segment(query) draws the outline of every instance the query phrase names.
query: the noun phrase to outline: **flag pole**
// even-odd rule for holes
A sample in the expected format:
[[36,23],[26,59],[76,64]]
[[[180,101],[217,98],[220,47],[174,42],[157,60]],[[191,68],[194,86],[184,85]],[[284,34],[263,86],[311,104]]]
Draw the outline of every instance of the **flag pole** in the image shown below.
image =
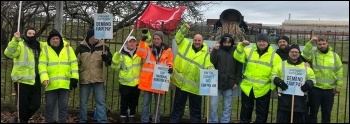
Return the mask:
[[134,29],[134,27],[130,32],[128,36],[125,40],[123,43],[122,47],[120,48],[119,53],[120,53],[124,46],[128,38],[129,37],[131,37],[129,36],[133,33]]
[[[19,92],[20,88],[19,90],[20,86],[19,88],[20,83],[18,81],[17,83],[17,107],[16,105],[17,109],[17,122],[20,122],[19,109]],[[21,13],[22,9],[21,11],[22,5],[22,1],[20,1],[19,6],[19,10],[18,14],[19,12],[18,19],[17,32],[19,32],[20,28],[20,23]]]
[[290,123],[293,123],[293,119],[294,109],[294,95],[292,95],[292,101],[291,112],[291,116],[290,120],[291,118]]
[[206,115],[207,113],[206,117],[207,116],[206,122],[209,123],[209,110],[210,104],[209,106],[210,102],[210,96],[207,96],[207,105],[206,109],[207,107],[206,112],[207,110]]
[[18,31],[20,30],[20,25],[21,11],[22,5],[22,1],[20,1],[19,8],[18,22],[17,32]]
[[155,123],[157,123],[158,115],[158,110],[160,99],[160,90],[158,93],[158,97],[157,102],[155,116]]

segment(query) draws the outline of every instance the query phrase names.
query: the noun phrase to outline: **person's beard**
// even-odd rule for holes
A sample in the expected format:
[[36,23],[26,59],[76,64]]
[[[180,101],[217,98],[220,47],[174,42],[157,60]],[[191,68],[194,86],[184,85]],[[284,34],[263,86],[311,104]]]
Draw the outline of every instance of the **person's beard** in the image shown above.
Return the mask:
[[326,48],[319,48],[317,49],[323,53],[327,53],[329,49],[328,45]]

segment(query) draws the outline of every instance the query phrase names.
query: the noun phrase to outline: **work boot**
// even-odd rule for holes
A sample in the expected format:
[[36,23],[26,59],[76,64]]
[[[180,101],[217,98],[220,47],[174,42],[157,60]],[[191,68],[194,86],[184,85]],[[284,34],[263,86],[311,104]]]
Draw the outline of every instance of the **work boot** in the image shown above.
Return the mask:
[[135,117],[129,117],[128,119],[128,123],[135,123]]
[[120,117],[120,121],[118,122],[122,123],[126,123],[127,119],[126,117]]

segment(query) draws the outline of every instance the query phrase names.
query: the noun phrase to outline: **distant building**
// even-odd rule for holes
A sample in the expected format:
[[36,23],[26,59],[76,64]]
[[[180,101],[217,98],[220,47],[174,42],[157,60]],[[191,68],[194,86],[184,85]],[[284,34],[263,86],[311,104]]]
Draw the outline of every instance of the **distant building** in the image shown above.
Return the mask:
[[296,35],[303,34],[308,36],[312,34],[320,36],[325,35],[330,36],[326,38],[329,39],[333,39],[337,38],[339,40],[349,40],[349,21],[338,21],[320,20],[285,20],[279,28],[282,29],[280,33],[285,33],[293,35],[294,34]]

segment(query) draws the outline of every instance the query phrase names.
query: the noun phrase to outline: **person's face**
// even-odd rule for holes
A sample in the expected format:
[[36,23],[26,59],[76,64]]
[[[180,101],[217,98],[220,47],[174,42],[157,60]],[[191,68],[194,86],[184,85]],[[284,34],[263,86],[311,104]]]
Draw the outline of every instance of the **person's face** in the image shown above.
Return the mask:
[[258,48],[261,50],[265,49],[268,45],[268,42],[263,40],[259,40],[257,43]]
[[282,39],[281,39],[278,41],[278,45],[279,49],[284,49],[288,46],[288,42],[286,40]]
[[231,46],[231,42],[226,40],[226,41],[223,42],[223,46],[231,47],[229,46]]
[[200,34],[196,34],[193,39],[193,43],[195,48],[198,49],[200,49],[203,44],[203,38]]
[[317,41],[317,48],[321,51],[326,51],[328,46],[328,45],[327,41]]
[[289,51],[289,55],[290,59],[295,61],[299,59],[298,58],[300,57],[300,51],[299,53],[298,49],[294,48]]
[[89,43],[92,44],[96,44],[99,40],[97,38],[96,40],[94,36],[93,36],[89,38]]
[[158,35],[154,35],[153,40],[153,44],[156,46],[161,46],[162,40],[161,39]]
[[50,44],[55,47],[58,47],[60,44],[60,37],[58,36],[53,36],[50,40]]
[[26,33],[27,38],[28,37],[32,37],[36,35],[34,34],[37,33],[33,30],[28,30]]
[[127,49],[132,50],[134,50],[136,48],[137,42],[136,40],[132,39],[131,40],[127,42]]

